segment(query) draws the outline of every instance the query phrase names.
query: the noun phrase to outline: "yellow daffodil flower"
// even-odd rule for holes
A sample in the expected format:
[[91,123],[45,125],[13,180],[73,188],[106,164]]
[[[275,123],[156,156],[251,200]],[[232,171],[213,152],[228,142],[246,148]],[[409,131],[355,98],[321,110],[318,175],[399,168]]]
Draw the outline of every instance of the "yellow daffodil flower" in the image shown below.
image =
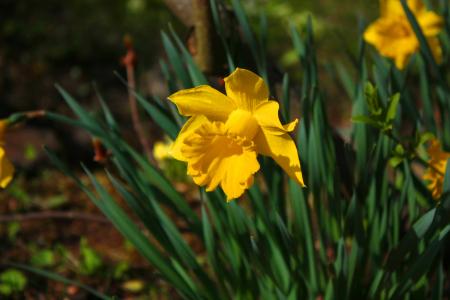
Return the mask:
[[430,167],[426,171],[422,179],[429,181],[428,188],[432,193],[432,196],[436,199],[440,198],[443,190],[444,177],[445,175],[447,165],[447,161],[450,157],[450,153],[441,150],[441,146],[439,140],[433,139],[428,149],[429,159],[429,163]]
[[153,151],[154,158],[159,162],[160,162],[167,158],[171,157],[170,152],[173,142],[171,140],[167,139],[165,140],[167,141],[159,141],[154,144]]
[[247,70],[238,68],[229,76],[225,80],[226,95],[207,85],[203,85],[190,89],[182,90],[168,97],[177,107],[180,114],[191,117],[183,127],[173,145],[171,151],[172,157],[188,163],[188,175],[192,176],[195,183],[201,186],[206,186],[207,191],[213,191],[219,184],[227,196],[227,201],[240,197],[253,183],[254,174],[259,170],[260,166],[257,160],[257,154],[271,156],[297,183],[304,186],[297,148],[289,133],[293,131],[298,123],[297,119],[283,126],[278,118],[279,102],[269,100],[269,92],[264,80],[252,72]]
[[[383,55],[394,60],[398,69],[403,69],[411,56],[419,50],[420,46],[419,42],[403,10],[400,0],[381,0],[380,3],[381,16],[367,28],[364,34],[365,41],[371,44]],[[442,49],[438,37],[437,37],[442,28],[444,23],[443,18],[431,11],[428,11],[421,0],[408,0],[407,4],[415,16],[427,40],[435,58],[438,63],[442,60]]]
[[2,188],[6,188],[11,181],[13,177],[14,171],[14,167],[10,161],[7,158],[5,154],[5,150],[1,147],[0,148],[0,187]]

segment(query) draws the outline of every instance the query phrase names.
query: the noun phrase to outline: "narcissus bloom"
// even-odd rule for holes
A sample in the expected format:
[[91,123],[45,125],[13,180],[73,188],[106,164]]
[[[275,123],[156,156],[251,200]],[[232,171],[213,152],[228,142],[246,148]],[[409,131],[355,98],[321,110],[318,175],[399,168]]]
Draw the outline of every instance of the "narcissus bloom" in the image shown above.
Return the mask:
[[188,166],[187,174],[192,176],[195,183],[201,186],[206,186],[206,191],[213,191],[219,184],[227,196],[227,201],[240,197],[253,183],[254,175],[260,168],[257,158],[258,154],[270,156],[299,184],[304,186],[297,148],[289,133],[293,131],[298,123],[297,119],[283,126],[278,118],[279,102],[269,100],[269,92],[264,80],[252,72],[247,70],[238,68],[229,76],[225,80],[226,95],[207,85],[203,85],[190,89],[182,90],[168,97],[175,104],[181,114],[190,117],[180,132],[172,147],[171,152],[174,158],[187,162]]
[[429,181],[428,188],[432,192],[432,196],[436,199],[440,198],[443,190],[444,177],[445,175],[447,165],[447,161],[450,157],[450,153],[441,150],[441,146],[439,141],[433,138],[428,149],[429,159],[429,163],[430,167],[426,171],[422,179]]
[[[403,10],[400,0],[381,0],[380,3],[381,16],[367,28],[364,34],[364,40],[376,47],[380,54],[394,60],[398,69],[403,69],[412,54],[418,51],[420,47],[419,42]],[[421,0],[408,0],[407,4],[415,16],[426,38],[436,60],[439,64],[442,58],[442,51],[438,36],[443,27],[444,22],[442,17],[431,11],[428,11]]]
[[7,158],[5,154],[5,150],[1,147],[0,148],[0,187],[2,188],[6,188],[7,186],[11,181],[13,177],[14,171],[14,167],[10,161]]
[[170,158],[170,150],[172,146],[173,142],[167,138],[165,141],[159,141],[154,144],[153,151],[154,158],[158,161],[162,161],[167,158]]

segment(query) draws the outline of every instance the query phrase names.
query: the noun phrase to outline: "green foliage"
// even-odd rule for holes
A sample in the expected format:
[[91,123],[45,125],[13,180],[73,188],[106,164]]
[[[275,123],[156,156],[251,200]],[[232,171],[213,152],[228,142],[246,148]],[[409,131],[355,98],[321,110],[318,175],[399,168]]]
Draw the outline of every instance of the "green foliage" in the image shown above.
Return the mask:
[[129,265],[127,262],[120,262],[114,267],[113,274],[113,278],[116,279],[121,279],[124,275],[129,269],[130,266]]
[[31,257],[30,262],[33,266],[40,267],[49,267],[55,264],[55,255],[53,250],[51,249],[43,249],[36,251]]
[[[207,193],[201,188],[197,197],[198,211],[189,205],[183,194],[175,189],[171,181],[141,154],[132,148],[120,134],[119,126],[104,101],[100,102],[104,115],[95,116],[82,107],[67,91],[57,85],[59,92],[76,117],[72,118],[53,113],[46,114],[49,119],[82,128],[99,139],[112,154],[111,164],[106,171],[111,186],[103,185],[85,165],[81,167],[91,182],[85,183],[48,148],[48,154],[52,162],[66,174],[70,176],[135,248],[183,298],[190,299],[405,299],[439,298],[445,285],[446,271],[443,266],[443,251],[450,228],[450,167],[445,175],[444,192],[439,202],[434,200],[416,170],[416,163],[427,164],[420,150],[433,133],[450,145],[449,112],[449,88],[446,80],[448,60],[436,69],[410,12],[405,9],[419,39],[422,51],[414,57],[411,69],[401,72],[376,53],[368,69],[366,46],[361,39],[358,53],[351,57],[354,69],[348,70],[340,63],[336,64],[336,75],[353,104],[353,125],[348,143],[336,135],[328,121],[325,97],[321,84],[312,18],[308,18],[301,34],[293,24],[290,28],[293,48],[301,64],[301,83],[289,79],[299,77],[284,74],[282,83],[268,80],[271,76],[266,50],[267,20],[261,15],[257,34],[253,29],[240,1],[232,0],[231,5],[242,33],[242,43],[249,47],[251,61],[244,62],[230,51],[233,45],[224,46],[229,66],[254,65],[258,73],[268,81],[272,94],[281,100],[281,115],[286,121],[297,114],[293,109],[300,107],[302,120],[295,137],[308,187],[304,189],[290,179],[270,160],[261,159],[262,173],[243,200],[226,203],[222,191]],[[170,91],[207,83],[207,77],[201,73],[178,36],[171,28],[168,33],[160,34],[168,58],[160,63]],[[148,100],[136,93],[139,103],[169,137],[175,138],[184,120],[178,116],[172,105],[156,98]],[[82,241],[80,248],[86,268],[91,274],[101,266],[101,259]],[[212,0],[213,18],[219,34],[225,33],[219,13],[220,2]],[[183,226],[205,250],[197,254],[176,221],[182,220]],[[441,115],[441,122],[433,122],[436,103]],[[116,202],[118,193],[128,207],[124,208]],[[229,36],[221,36],[222,45],[227,45]],[[117,276],[121,276],[124,267],[118,267]],[[298,97],[291,97],[299,89]]]
[[0,274],[0,295],[7,296],[23,291],[27,283],[27,279],[22,272],[12,268],[4,271]]
[[160,162],[161,168],[162,168],[162,172],[170,181],[177,182],[187,182],[191,183],[186,174],[187,172],[186,164],[184,163],[171,158],[167,158]]
[[24,151],[24,156],[26,160],[31,161],[35,160],[37,156],[37,153],[36,148],[32,145],[27,145]]
[[34,274],[39,276],[49,278],[47,279],[58,281],[68,285],[73,285],[78,287],[86,291],[99,299],[106,300],[113,299],[99,292],[84,284],[77,281],[68,279],[58,274],[38,268],[33,267],[21,264],[13,263],[7,263],[6,265],[10,266],[14,268]]
[[89,246],[86,239],[82,238],[80,241],[80,245],[79,249],[80,253],[80,273],[84,275],[91,275],[97,272],[102,266],[102,260],[98,253],[93,249],[89,247]]
[[369,111],[370,116],[362,115],[353,116],[352,121],[355,122],[366,123],[385,132],[391,131],[393,127],[393,122],[395,118],[397,111],[398,106],[400,99],[400,95],[401,94],[397,93],[390,97],[385,108],[380,100],[376,88],[372,84],[368,82],[365,87],[364,91],[367,107]]
[[7,231],[8,239],[12,241],[14,241],[17,235],[20,231],[21,227],[21,224],[18,222],[11,222],[7,224]]

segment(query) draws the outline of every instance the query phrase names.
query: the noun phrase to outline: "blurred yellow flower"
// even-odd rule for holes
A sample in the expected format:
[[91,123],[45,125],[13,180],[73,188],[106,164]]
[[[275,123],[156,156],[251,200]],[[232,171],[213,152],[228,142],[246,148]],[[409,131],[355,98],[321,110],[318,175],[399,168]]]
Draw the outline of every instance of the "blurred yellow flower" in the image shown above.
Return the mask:
[[[394,60],[398,69],[403,69],[412,54],[418,51],[420,47],[419,42],[403,10],[400,0],[381,0],[380,3],[381,16],[367,28],[364,34],[365,41],[371,44],[383,55]],[[407,2],[409,7],[415,16],[426,38],[436,60],[439,64],[442,58],[442,50],[439,40],[437,36],[443,27],[444,22],[442,17],[431,11],[428,11],[421,0],[408,0]]]
[[298,123],[297,119],[287,125],[282,125],[278,116],[279,104],[275,101],[268,100],[269,92],[264,80],[252,72],[247,70],[238,68],[225,79],[226,96],[208,85],[203,85],[190,89],[182,90],[170,96],[169,100],[176,104],[180,114],[190,117],[180,132],[171,149],[171,153],[174,158],[188,163],[188,175],[192,176],[195,183],[201,186],[206,186],[206,191],[212,191],[220,184],[227,197],[227,201],[240,197],[253,183],[254,174],[259,170],[260,166],[257,160],[257,154],[270,156],[300,185],[304,185],[297,148],[294,142],[288,133],[293,131]]
[[158,161],[161,161],[167,158],[171,157],[170,152],[171,146],[172,148],[173,141],[172,141],[168,139],[165,141],[159,141],[154,144],[153,151],[154,158]]
[[450,157],[450,153],[441,150],[441,146],[439,141],[437,139],[433,139],[430,144],[429,149],[428,147],[429,160],[428,162],[430,166],[426,171],[422,179],[429,181],[428,188],[432,193],[432,196],[436,199],[440,198],[443,190],[444,177],[445,175],[447,165],[447,161]]
[[7,186],[11,181],[13,177],[14,171],[14,167],[10,161],[7,158],[5,154],[5,150],[1,147],[0,148],[0,187],[2,188],[6,188]]

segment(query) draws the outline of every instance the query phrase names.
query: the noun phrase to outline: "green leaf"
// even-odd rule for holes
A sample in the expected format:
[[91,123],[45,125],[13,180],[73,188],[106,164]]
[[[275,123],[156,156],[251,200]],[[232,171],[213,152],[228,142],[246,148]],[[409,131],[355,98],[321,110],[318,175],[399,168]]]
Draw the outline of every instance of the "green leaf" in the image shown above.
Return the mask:
[[383,124],[369,116],[362,115],[352,116],[352,122],[357,123],[361,123],[370,125],[376,128],[382,128]]
[[40,250],[32,255],[30,260],[31,264],[37,267],[47,267],[51,266],[55,264],[55,257],[54,252],[50,249],[42,249],[44,250]]
[[[222,21],[220,17],[220,14],[218,4],[219,4],[217,0],[210,0],[210,3],[213,21],[215,26],[215,28],[225,50],[225,54],[227,59],[229,73],[232,73],[235,69],[235,65],[232,54],[225,35],[225,31],[222,25]],[[221,9],[224,10],[223,6]]]
[[21,227],[21,223],[19,222],[11,222],[7,224],[7,231],[8,239],[12,241],[14,241],[15,240],[17,235],[20,231]]
[[394,168],[395,168],[403,162],[405,158],[400,156],[394,156],[389,159],[389,165]]
[[177,136],[179,131],[179,127],[170,118],[160,107],[158,107],[156,103],[152,103],[148,101],[143,97],[139,94],[135,92],[136,98],[140,104],[160,128],[174,141]]
[[120,131],[119,127],[112,113],[109,108],[104,99],[98,90],[97,85],[94,85],[94,89],[99,102],[100,102],[106,123],[110,129],[114,131],[117,135]]
[[37,275],[69,285],[74,285],[86,291],[96,297],[103,300],[113,300],[110,297],[105,295],[86,285],[74,280],[69,279],[60,275],[56,273],[37,268],[31,267],[26,265],[14,263],[6,263],[5,265],[9,266],[25,271],[33,273]]
[[348,71],[340,62],[335,62],[335,67],[337,71],[339,79],[340,79],[341,83],[345,90],[349,98],[353,100],[354,98],[356,88],[355,84]]
[[12,268],[10,268],[0,273],[0,294],[7,295],[20,292],[23,291],[27,283],[27,279],[22,272]]
[[433,208],[426,213],[417,221],[413,225],[411,230],[407,234],[400,242],[399,244],[390,254],[387,261],[386,266],[389,270],[395,270],[402,262],[409,252],[415,250],[416,246],[430,229],[432,225],[435,218],[437,209]]
[[450,193],[450,167],[447,166],[449,166],[450,166],[450,158],[447,160],[446,167],[447,165],[446,169],[445,174],[443,186],[443,194],[447,194]]
[[426,59],[427,63],[431,68],[434,74],[437,76],[440,74],[438,66],[435,60],[431,49],[428,43],[427,39],[423,33],[417,20],[413,13],[409,7],[406,0],[400,0],[401,4],[410,24],[414,31],[416,36],[419,41],[421,51]]
[[387,123],[391,123],[395,118],[396,113],[400,98],[400,94],[398,93],[397,93],[392,96],[391,95],[390,101],[389,101],[385,119],[386,124]]
[[369,109],[370,114],[375,116],[379,116],[382,114],[383,110],[378,95],[377,89],[369,82],[367,82],[364,88],[364,93],[368,109]]
[[[65,101],[77,116],[84,125],[87,128],[91,131],[93,135],[99,135],[100,127],[99,125],[90,114],[79,105],[74,98],[59,85],[54,85],[59,92]],[[49,117],[53,116],[56,117],[56,114],[46,113],[46,116]],[[64,119],[63,115],[60,119]]]
[[108,194],[106,190],[96,179],[89,170],[85,169],[99,196],[98,197],[84,184],[75,175],[72,170],[67,167],[55,154],[48,149],[44,148],[51,161],[68,176],[74,180],[83,192],[94,202],[125,238],[131,242],[141,254],[161,272],[166,278],[170,282],[184,295],[188,298],[195,299],[196,292],[191,290],[177,273],[169,262],[154,245],[152,245],[137,226],[115,202],[113,198]]
[[282,95],[281,99],[282,107],[282,116],[285,122],[288,122],[290,119],[290,92],[289,77],[288,73],[285,73],[283,77],[282,90]]
[[413,264],[409,267],[407,272],[403,275],[398,286],[393,290],[395,291],[389,299],[400,299],[406,292],[410,290],[413,285],[420,277],[424,276],[434,261],[436,256],[443,245],[443,241],[449,232],[450,228],[450,224],[442,230],[438,238],[433,241],[427,248],[425,252],[416,259],[415,259]]
[[230,0],[236,17],[242,30],[244,38],[246,42],[249,46],[257,66],[258,72],[264,79],[267,83],[267,75],[264,62],[265,58],[261,55],[260,51],[260,46],[257,42],[255,37],[252,31],[246,14],[243,8],[240,0]]
[[81,266],[81,273],[85,274],[86,275],[91,275],[97,272],[101,267],[103,263],[101,258],[97,252],[93,249],[88,246],[86,238],[82,238],[80,242],[80,246]]
[[436,136],[433,133],[429,132],[422,132],[424,133],[419,133],[416,145],[416,147],[420,146],[434,138]]
[[170,31],[181,52],[189,73],[190,77],[191,80],[195,87],[196,86],[201,85],[208,84],[208,82],[206,78],[197,65],[189,52],[186,48],[184,44],[175,32],[173,28],[169,26]]
[[301,60],[306,54],[306,48],[305,44],[293,23],[291,23],[290,26],[291,38],[295,49],[297,54]]
[[168,36],[165,32],[161,32],[162,42],[171,65],[176,75],[176,78],[180,79],[184,88],[188,88],[192,87],[192,82],[189,76],[184,67],[184,64],[178,52],[172,42]]
[[113,274],[113,278],[117,280],[122,279],[130,267],[129,263],[124,261],[119,261],[114,267]]

